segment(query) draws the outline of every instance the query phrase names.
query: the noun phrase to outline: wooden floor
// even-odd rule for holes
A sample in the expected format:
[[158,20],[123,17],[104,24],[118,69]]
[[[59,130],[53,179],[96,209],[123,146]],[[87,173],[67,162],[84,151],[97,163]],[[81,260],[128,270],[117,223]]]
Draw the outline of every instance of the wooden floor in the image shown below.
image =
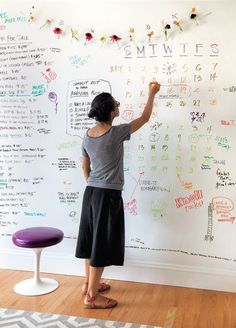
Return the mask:
[[83,309],[83,297],[81,293],[81,287],[83,283],[82,277],[64,275],[42,274],[42,277],[45,276],[57,279],[61,286],[55,291],[49,294],[35,297],[23,296],[16,294],[13,290],[14,284],[26,278],[32,277],[32,273],[12,270],[0,270],[0,308],[10,308],[69,315],[103,319],[147,324],[155,326],[161,326],[165,328],[236,328],[236,293],[219,292],[187,288],[148,284],[109,280],[112,287],[106,294],[119,301],[118,307],[108,310],[91,310]]

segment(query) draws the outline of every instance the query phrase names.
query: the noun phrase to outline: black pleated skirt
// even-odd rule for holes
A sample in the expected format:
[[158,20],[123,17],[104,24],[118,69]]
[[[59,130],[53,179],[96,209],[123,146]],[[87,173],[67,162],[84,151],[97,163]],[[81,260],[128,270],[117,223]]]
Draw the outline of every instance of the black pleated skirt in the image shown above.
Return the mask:
[[94,267],[103,267],[113,265],[123,265],[124,261],[124,242],[125,238],[124,227],[124,212],[122,196],[122,192],[119,190],[100,188],[87,186],[85,190],[83,198],[81,218],[75,256],[79,258],[90,259],[90,265]]

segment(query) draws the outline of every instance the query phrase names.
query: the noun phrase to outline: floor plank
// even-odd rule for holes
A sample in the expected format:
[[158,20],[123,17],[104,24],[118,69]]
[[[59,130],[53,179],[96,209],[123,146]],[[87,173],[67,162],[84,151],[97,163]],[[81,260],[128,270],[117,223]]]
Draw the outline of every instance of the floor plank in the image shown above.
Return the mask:
[[32,277],[32,273],[21,271],[0,269],[0,307],[70,315],[94,318],[147,324],[167,328],[236,328],[236,294],[232,293],[211,291],[198,289],[168,286],[112,280],[107,280],[113,288],[105,294],[118,300],[119,304],[117,308],[106,310],[93,310],[83,309],[83,296],[81,292],[83,281],[83,277],[64,275],[42,274],[42,277],[46,276],[57,280],[60,284],[59,288],[53,292],[49,294],[38,296],[24,296],[16,294],[13,289],[14,285],[21,280]]

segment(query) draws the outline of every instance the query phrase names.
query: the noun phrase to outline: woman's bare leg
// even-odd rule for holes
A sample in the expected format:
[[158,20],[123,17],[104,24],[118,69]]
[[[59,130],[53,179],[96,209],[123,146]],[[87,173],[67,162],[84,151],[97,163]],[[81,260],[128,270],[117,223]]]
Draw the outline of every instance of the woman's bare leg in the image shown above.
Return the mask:
[[89,280],[90,265],[90,259],[85,259],[85,284],[87,284],[88,286]]
[[86,294],[88,289],[89,278],[90,268],[90,259],[85,259],[85,280],[83,285],[82,288],[83,293]]
[[104,270],[104,267],[94,267],[90,266],[89,269],[89,277],[88,290],[87,292],[90,296],[91,297],[95,296],[97,293],[98,287],[102,274]]
[[85,297],[84,303],[87,305],[94,307],[104,308],[113,307],[117,305],[117,301],[108,298],[103,296],[98,293],[98,287],[102,274],[104,270],[104,267],[94,267],[90,266],[89,275],[89,281],[87,293]]
[[[83,293],[86,294],[88,290],[88,286],[90,278],[90,259],[85,259],[85,280],[83,285],[82,288]],[[104,284],[106,283],[100,281],[98,285],[98,291],[101,292],[106,291],[110,289],[110,286],[108,284]]]

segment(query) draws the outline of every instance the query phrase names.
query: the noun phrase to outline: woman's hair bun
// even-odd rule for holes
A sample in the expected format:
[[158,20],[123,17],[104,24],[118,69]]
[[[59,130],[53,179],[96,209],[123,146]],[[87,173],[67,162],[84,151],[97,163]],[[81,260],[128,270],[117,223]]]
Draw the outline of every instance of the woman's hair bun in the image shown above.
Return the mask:
[[88,114],[89,119],[90,118],[93,118],[97,116],[98,113],[97,112],[96,108],[92,107],[91,108]]

